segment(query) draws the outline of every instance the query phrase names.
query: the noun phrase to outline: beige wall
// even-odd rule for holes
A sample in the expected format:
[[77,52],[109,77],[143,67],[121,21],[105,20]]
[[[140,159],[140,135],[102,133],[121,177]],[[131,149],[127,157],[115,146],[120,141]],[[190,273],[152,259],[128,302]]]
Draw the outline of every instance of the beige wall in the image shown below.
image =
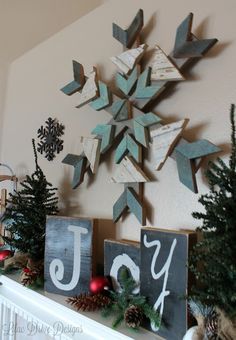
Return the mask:
[[[169,122],[189,117],[190,121],[185,137],[192,141],[198,138],[206,138],[227,150],[230,131],[228,113],[230,103],[236,101],[235,85],[236,73],[235,63],[236,47],[235,15],[236,3],[232,0],[226,2],[211,0],[181,0],[174,2],[170,0],[149,1],[131,0],[110,1],[66,28],[12,63],[9,70],[2,134],[2,161],[10,164],[20,177],[34,168],[31,144],[31,138],[36,136],[37,129],[50,116],[57,117],[65,126],[65,143],[64,150],[53,162],[49,162],[40,156],[40,163],[51,182],[58,186],[62,204],[65,206],[67,213],[112,219],[112,206],[123,190],[123,185],[109,184],[109,178],[114,167],[112,155],[107,155],[107,161],[101,164],[96,178],[85,179],[84,183],[75,191],[70,190],[69,185],[73,169],[60,163],[67,153],[81,153],[80,136],[88,136],[96,124],[108,121],[110,117],[106,112],[95,112],[88,106],[76,110],[77,95],[70,97],[64,95],[58,90],[71,79],[72,73],[71,60],[75,59],[84,65],[87,72],[92,65],[97,66],[102,80],[112,82],[116,69],[109,60],[110,56],[120,53],[122,49],[120,44],[112,38],[111,26],[114,21],[123,26],[127,25],[139,8],[144,8],[146,29],[144,35],[147,43],[152,47],[156,42],[168,53],[172,50],[177,26],[191,10],[195,14],[193,30],[199,37],[219,38],[220,42],[208,55],[186,74],[187,81],[178,85],[173,93],[159,104],[154,111],[159,114]],[[196,223],[191,216],[192,211],[200,208],[197,202],[198,197],[179,183],[175,161],[169,158],[162,171],[154,173],[148,161],[146,166],[154,181],[145,185],[145,198],[148,209],[148,225],[171,228],[194,228]],[[133,216],[129,216],[118,225],[118,237],[139,239],[140,225]],[[207,190],[201,170],[197,176],[201,194]]]

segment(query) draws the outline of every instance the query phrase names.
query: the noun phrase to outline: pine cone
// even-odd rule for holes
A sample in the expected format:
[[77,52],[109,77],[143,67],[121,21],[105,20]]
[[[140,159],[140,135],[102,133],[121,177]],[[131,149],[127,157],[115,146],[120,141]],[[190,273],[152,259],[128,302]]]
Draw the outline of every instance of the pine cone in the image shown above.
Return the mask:
[[81,294],[78,296],[72,297],[67,299],[67,302],[77,309],[78,312],[79,310],[86,311],[93,311],[101,309],[107,306],[111,303],[111,299],[108,297],[102,294],[93,294],[95,295],[89,294]]
[[135,328],[139,327],[143,319],[144,314],[140,307],[134,305],[130,305],[126,310],[124,314],[124,318],[125,322],[128,327]]
[[216,311],[212,311],[208,316],[206,319],[205,324],[206,333],[207,339],[212,340],[218,339],[218,315]]

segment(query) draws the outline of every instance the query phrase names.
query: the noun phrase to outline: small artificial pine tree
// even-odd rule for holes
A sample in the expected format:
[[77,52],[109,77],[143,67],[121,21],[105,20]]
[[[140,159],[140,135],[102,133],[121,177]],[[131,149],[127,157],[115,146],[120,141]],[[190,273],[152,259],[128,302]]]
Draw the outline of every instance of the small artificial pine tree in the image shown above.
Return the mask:
[[34,155],[36,169],[31,176],[27,175],[25,180],[20,183],[23,189],[10,195],[10,204],[7,208],[4,216],[4,220],[6,224],[6,228],[10,233],[11,237],[4,237],[5,242],[17,250],[27,254],[33,260],[40,260],[44,258],[45,239],[46,217],[48,215],[54,215],[58,213],[58,199],[55,195],[56,188],[52,188],[52,184],[48,182],[42,170],[38,164],[37,154],[34,140],[32,140]]
[[232,134],[231,132],[231,139],[232,149],[228,166],[222,159],[218,158],[216,163],[210,162],[206,175],[210,188],[210,192],[200,197],[199,201],[205,208],[205,213],[194,212],[193,217],[203,221],[202,225],[199,229],[203,234],[203,238],[201,242],[197,243],[190,256],[190,261],[189,266],[199,284],[192,289],[192,297],[195,301],[199,301],[204,304],[219,307],[231,319],[236,317],[236,140],[235,117],[235,106],[232,103],[230,113]]

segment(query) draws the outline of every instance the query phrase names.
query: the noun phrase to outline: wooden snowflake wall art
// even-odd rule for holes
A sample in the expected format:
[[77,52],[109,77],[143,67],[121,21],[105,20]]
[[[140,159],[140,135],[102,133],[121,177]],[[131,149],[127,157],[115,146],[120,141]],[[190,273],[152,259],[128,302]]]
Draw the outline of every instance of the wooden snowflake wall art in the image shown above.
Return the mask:
[[146,223],[145,210],[142,204],[142,184],[149,180],[143,168],[143,150],[148,148],[152,142],[155,154],[155,170],[160,171],[163,167],[166,160],[169,156],[175,159],[180,182],[197,194],[196,173],[200,166],[202,157],[221,151],[218,147],[206,140],[200,140],[190,143],[181,137],[189,120],[183,120],[166,125],[151,109],[164,91],[175,82],[184,81],[184,73],[186,66],[190,66],[191,62],[204,56],[216,43],[218,39],[206,39],[200,40],[191,32],[193,16],[191,12],[177,29],[173,51],[167,56],[160,46],[155,46],[153,62],[143,70],[141,62],[148,48],[147,44],[140,44],[140,34],[143,28],[143,10],[140,9],[127,29],[123,29],[113,22],[113,37],[120,42],[124,49],[120,55],[110,58],[117,67],[118,71],[115,78],[117,90],[116,94],[112,92],[108,85],[99,79],[97,70],[94,66],[91,72],[85,76],[83,65],[73,60],[74,79],[60,90],[67,95],[72,95],[79,90],[79,97],[78,108],[88,104],[96,111],[104,109],[111,114],[111,120],[106,124],[99,124],[91,132],[95,138],[82,138],[84,152],[80,155],[68,154],[62,162],[74,167],[74,173],[72,185],[75,190],[82,182],[85,174],[90,167],[94,174],[98,169],[99,160],[116,142],[115,160],[118,166],[110,181],[124,185],[124,191],[114,204],[113,209],[113,218],[114,222],[118,221],[123,214],[128,210],[135,215],[142,226]]

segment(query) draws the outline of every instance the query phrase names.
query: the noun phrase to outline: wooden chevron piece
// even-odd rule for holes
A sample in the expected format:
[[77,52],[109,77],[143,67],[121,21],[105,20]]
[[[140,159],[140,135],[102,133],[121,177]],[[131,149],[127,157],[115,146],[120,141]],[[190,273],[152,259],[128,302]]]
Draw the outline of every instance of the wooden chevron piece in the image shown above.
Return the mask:
[[98,88],[97,75],[97,71],[95,67],[93,67],[93,69],[90,73],[83,88],[82,89],[81,93],[79,95],[79,104],[75,107],[79,108],[94,99],[98,97],[99,93]]
[[150,140],[148,127],[149,127],[160,122],[162,120],[158,116],[150,112],[150,113],[145,114],[135,118],[133,122],[135,139],[145,147],[148,147],[149,141]]
[[93,109],[98,111],[103,109],[110,105],[111,103],[111,94],[109,89],[107,85],[104,83],[100,81],[98,81],[99,91],[99,97],[98,97],[90,103],[90,105]]
[[178,69],[172,62],[164,52],[157,44],[155,47],[154,58],[153,62],[151,66],[152,69],[151,74],[151,80],[159,81],[160,80],[177,81],[184,80],[184,78],[181,74]]
[[166,160],[172,151],[181,136],[182,132],[186,126],[189,120],[185,119],[180,121],[166,125],[160,126],[154,126],[150,128],[150,134],[152,142],[152,151],[154,155],[155,165],[155,170],[161,170]]
[[86,157],[85,157],[82,155],[80,156],[72,154],[67,154],[67,155],[62,161],[62,163],[66,164],[71,165],[74,167],[74,173],[72,183],[72,188],[75,189],[83,182],[84,176],[86,169],[87,162]]
[[142,151],[141,147],[134,139],[130,134],[125,134],[125,135],[120,143],[117,148],[115,154],[115,161],[116,163],[120,163],[125,156],[129,153],[136,161],[136,162],[140,163],[142,159]]
[[125,30],[124,30],[119,26],[117,24],[113,23],[113,37],[124,45],[125,47],[130,48],[133,44],[137,38],[142,29],[143,25],[143,10],[141,9],[140,8],[129,27]]
[[83,150],[86,157],[90,165],[91,170],[94,175],[97,171],[99,163],[100,157],[101,144],[101,140],[97,138],[81,137],[81,141],[83,146]]
[[128,96],[132,91],[133,90],[138,78],[139,72],[138,73],[138,68],[136,65],[130,75],[126,79],[122,74],[118,73],[116,75],[116,84],[119,89],[126,95]]
[[114,175],[111,179],[111,182],[118,183],[135,183],[146,182],[150,180],[148,178],[143,171],[137,164],[130,156],[125,156],[117,167],[115,171]]
[[115,101],[112,106],[111,108],[111,112],[114,118],[114,120],[118,122],[129,119],[131,114],[131,105],[128,99],[120,99],[116,101]]
[[67,95],[71,95],[80,90],[83,86],[85,82],[85,79],[83,65],[73,60],[73,68],[74,80],[62,88],[61,89],[62,92]]
[[140,99],[150,99],[156,96],[163,90],[162,83],[163,82],[158,83],[155,85],[151,85],[151,68],[149,67],[147,67],[139,77],[138,80],[135,94],[135,98]]
[[175,58],[184,58],[201,57],[219,40],[215,39],[207,39],[197,40],[193,39],[194,35],[191,33],[193,17],[193,13],[190,13],[186,18],[180,25],[177,30],[176,35],[174,50],[173,54]]
[[92,131],[91,133],[102,137],[101,146],[101,153],[103,153],[111,146],[116,127],[114,125],[106,124],[98,124]]
[[140,60],[142,57],[144,53],[147,48],[147,46],[146,44],[142,44],[137,48],[131,49],[124,52],[117,56],[111,57],[112,62],[120,69],[120,71],[127,75],[130,71],[132,71],[135,66]]
[[127,187],[119,198],[116,202],[113,207],[113,222],[117,222],[124,213],[129,209],[131,213],[133,213],[140,223],[142,225],[144,225],[146,219],[144,210],[140,199],[133,188],[129,187]]
[[220,148],[206,140],[201,140],[191,143],[186,143],[179,145],[175,148],[175,153],[176,159],[179,178],[181,183],[188,187],[192,192],[197,193],[198,191],[197,184],[195,175],[196,171],[195,160],[201,157],[205,157],[205,156],[219,152]]

